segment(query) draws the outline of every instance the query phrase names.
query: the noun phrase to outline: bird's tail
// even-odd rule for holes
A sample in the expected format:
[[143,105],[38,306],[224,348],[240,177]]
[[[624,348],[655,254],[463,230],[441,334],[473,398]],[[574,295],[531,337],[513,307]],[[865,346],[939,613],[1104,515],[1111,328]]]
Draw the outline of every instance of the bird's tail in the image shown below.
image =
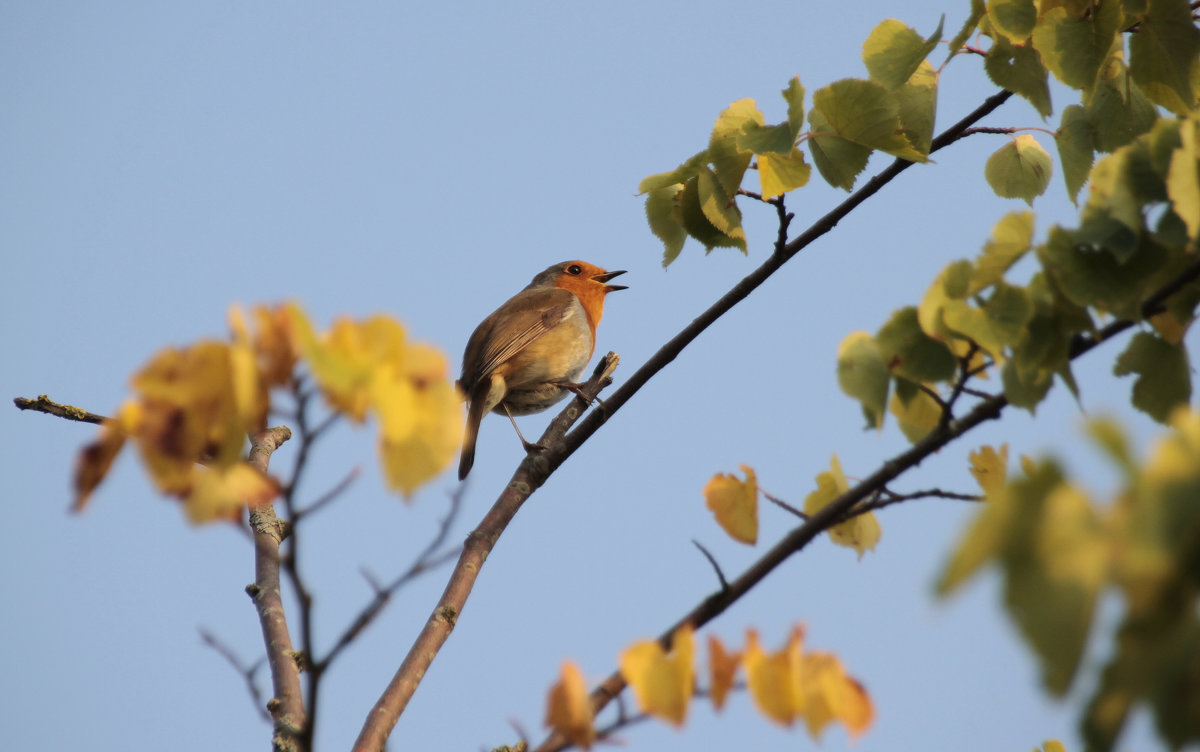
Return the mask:
[[466,478],[473,466],[477,436],[478,430],[486,408],[486,403],[485,395],[472,395],[468,411],[463,443],[461,451],[458,475],[460,481]]

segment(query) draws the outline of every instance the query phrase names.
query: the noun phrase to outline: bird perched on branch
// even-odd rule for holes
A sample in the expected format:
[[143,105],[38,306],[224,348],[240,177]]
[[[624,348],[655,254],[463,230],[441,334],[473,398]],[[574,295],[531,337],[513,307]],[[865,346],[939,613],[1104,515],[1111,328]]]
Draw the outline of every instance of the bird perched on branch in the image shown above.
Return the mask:
[[[465,349],[459,386],[466,395],[469,405],[458,476],[463,480],[472,468],[479,424],[488,411],[508,415],[516,428],[513,416],[542,412],[579,388],[578,379],[594,352],[596,329],[602,315],[606,294],[627,287],[607,283],[625,270],[611,272],[582,261],[568,261],[551,266],[534,277],[530,284],[489,315],[474,331]],[[532,447],[516,429],[527,449]]]

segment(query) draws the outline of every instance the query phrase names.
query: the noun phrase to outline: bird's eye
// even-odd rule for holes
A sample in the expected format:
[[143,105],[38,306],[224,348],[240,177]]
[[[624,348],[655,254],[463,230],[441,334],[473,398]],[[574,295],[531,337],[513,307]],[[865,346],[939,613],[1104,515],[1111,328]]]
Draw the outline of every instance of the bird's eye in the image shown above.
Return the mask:
[[570,264],[566,269],[567,272],[572,275],[580,275],[583,270],[581,266],[577,264]]

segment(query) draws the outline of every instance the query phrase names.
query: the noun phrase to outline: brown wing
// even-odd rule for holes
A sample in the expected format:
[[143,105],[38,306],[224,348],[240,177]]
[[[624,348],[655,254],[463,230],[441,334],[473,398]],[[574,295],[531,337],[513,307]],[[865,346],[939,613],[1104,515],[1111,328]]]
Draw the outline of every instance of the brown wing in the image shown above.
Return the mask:
[[[465,356],[461,381],[463,388],[469,392],[475,383],[507,361],[515,354],[548,331],[566,316],[575,298],[571,292],[557,288],[523,292],[519,299],[510,299],[474,331],[466,348],[466,353],[476,353],[478,357],[469,363]],[[506,335],[496,336],[496,331],[502,327]]]

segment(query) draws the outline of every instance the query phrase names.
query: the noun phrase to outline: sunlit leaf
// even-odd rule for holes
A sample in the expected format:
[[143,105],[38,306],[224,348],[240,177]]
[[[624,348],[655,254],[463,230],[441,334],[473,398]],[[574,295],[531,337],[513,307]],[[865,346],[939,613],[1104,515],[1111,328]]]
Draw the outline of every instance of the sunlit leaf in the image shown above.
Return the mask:
[[632,689],[641,711],[664,719],[678,726],[684,723],[693,689],[694,663],[694,634],[689,624],[674,633],[670,655],[666,654],[657,641],[640,641],[623,651],[619,661],[621,673]]
[[746,476],[744,481],[731,474],[715,474],[703,489],[707,507],[713,512],[718,522],[728,535],[738,541],[752,545],[757,541],[758,523],[758,489],[754,470],[746,465],[739,466]]
[[559,681],[552,686],[548,693],[545,726],[560,734],[571,743],[589,750],[595,739],[592,706],[585,682],[577,665],[570,661],[564,661]]

